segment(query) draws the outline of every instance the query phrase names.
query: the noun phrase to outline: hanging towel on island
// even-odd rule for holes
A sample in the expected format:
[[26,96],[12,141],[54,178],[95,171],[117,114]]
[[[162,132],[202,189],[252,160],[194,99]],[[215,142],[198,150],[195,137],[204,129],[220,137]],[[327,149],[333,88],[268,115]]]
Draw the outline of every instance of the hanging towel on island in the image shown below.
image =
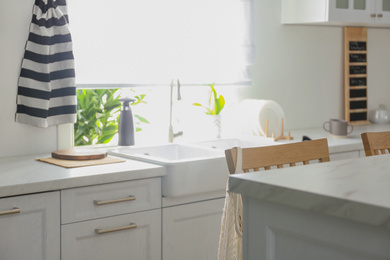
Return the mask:
[[76,122],[76,113],[77,105],[75,79],[74,61],[71,37],[68,24],[68,20],[67,9],[65,0],[36,0],[33,9],[33,15],[28,38],[22,63],[18,86],[16,121],[40,127],[46,127],[60,124]]
[[[217,260],[242,260],[243,256],[242,254],[243,246],[242,232],[243,226],[243,210],[242,195],[228,191],[229,184],[229,180],[226,185],[226,191],[225,202],[221,222],[221,229],[219,243],[218,253]],[[242,164],[242,151],[241,147],[237,147],[237,156],[235,169],[235,173],[243,173]]]

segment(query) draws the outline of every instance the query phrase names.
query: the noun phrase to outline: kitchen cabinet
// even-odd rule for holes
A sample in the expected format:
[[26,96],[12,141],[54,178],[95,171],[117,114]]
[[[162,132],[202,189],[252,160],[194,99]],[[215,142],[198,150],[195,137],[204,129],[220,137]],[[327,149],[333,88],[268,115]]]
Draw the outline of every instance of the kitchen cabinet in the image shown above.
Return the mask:
[[249,174],[244,177],[232,174],[229,178],[229,186],[232,192],[240,193],[243,197],[243,259],[297,259],[301,260],[310,259],[320,260],[324,259],[356,260],[389,259],[390,253],[390,232],[388,224],[388,217],[390,213],[390,201],[382,198],[388,198],[390,194],[388,187],[388,170],[390,166],[389,155],[367,157],[363,160],[358,158],[347,161],[338,161],[302,167],[291,167],[282,170],[278,176],[267,175]]
[[145,211],[129,214],[69,224],[62,226],[62,260],[105,260],[109,259],[122,260],[132,259],[143,260],[161,260],[161,209]]
[[10,197],[0,199],[0,259],[8,260],[15,259],[44,260],[53,260],[60,259],[60,192],[48,192],[38,194]]
[[123,182],[69,189],[61,191],[62,215],[62,224],[66,224],[116,215],[161,208],[161,178],[152,178]]
[[217,259],[222,212],[224,204],[224,198],[210,200],[164,208],[163,209],[163,260],[179,259],[194,260],[212,260]]
[[339,160],[350,159],[362,157],[365,157],[364,150],[354,150],[352,151],[344,152],[334,153],[330,153],[330,161],[335,161]]
[[282,24],[301,24],[324,25],[355,26],[380,27],[390,27],[390,0],[318,0],[314,1],[310,0],[282,0]]
[[114,259],[161,260],[161,178],[155,178],[145,179],[70,189],[61,191],[62,198],[61,202],[62,216],[61,238],[62,242],[62,260],[72,260],[79,259],[85,260]]

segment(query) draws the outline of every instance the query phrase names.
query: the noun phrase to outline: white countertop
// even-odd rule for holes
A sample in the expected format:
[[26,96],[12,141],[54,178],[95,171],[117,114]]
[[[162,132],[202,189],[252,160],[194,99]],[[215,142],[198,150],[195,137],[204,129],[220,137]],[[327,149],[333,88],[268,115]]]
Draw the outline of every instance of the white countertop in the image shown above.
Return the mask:
[[[43,158],[51,156],[50,155],[35,155],[16,157],[0,158],[0,197],[18,195],[77,187],[115,182],[154,177],[166,175],[166,169],[162,166],[155,165],[131,160],[121,163],[67,169],[42,162],[35,161],[36,158]],[[337,138],[331,135],[321,128],[314,128],[290,131],[294,138],[293,142],[301,141],[304,134],[313,139],[324,138],[328,138],[329,149],[330,153],[345,152],[355,150],[363,150],[360,133],[368,131],[390,131],[390,124],[373,124],[371,125],[354,127],[352,134],[345,138]],[[279,143],[288,142],[292,141],[279,141]]]
[[165,168],[161,166],[130,160],[124,162],[94,166],[83,167],[66,169],[62,167],[34,160],[40,158],[50,157],[50,155],[36,155],[34,156],[27,156],[3,158],[0,159],[0,197],[9,196],[64,189],[85,186],[108,183],[163,176],[166,174]]
[[302,209],[366,223],[377,226],[383,225],[390,228],[390,155],[376,156],[323,163],[272,170],[254,173],[238,174],[229,176],[229,190],[250,197],[296,207]]
[[[356,150],[364,150],[360,134],[364,132],[373,132],[390,131],[390,124],[369,124],[371,125],[354,126],[353,132],[346,137],[337,137],[326,132],[322,127],[318,128],[311,128],[295,130],[291,130],[291,135],[294,139],[292,141],[302,141],[302,137],[305,135],[312,139],[327,138],[329,147],[329,153],[335,153],[346,152]],[[283,141],[277,141],[283,143],[291,141],[281,140]],[[287,133],[284,134],[287,135]]]

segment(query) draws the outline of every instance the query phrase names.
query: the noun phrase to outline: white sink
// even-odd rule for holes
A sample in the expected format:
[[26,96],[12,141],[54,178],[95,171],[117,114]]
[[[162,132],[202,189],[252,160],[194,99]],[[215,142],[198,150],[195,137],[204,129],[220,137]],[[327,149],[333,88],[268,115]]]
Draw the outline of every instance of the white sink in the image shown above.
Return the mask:
[[223,151],[191,145],[173,144],[164,144],[164,145],[141,147],[120,147],[109,151],[109,154],[146,162],[165,166],[167,170],[167,175],[162,178],[162,190],[163,196],[175,197],[226,189],[225,188],[228,175],[228,171],[225,158]]
[[120,147],[108,151],[109,154],[150,163],[161,165],[166,167],[167,173],[162,179],[162,195],[168,197],[175,197],[216,191],[225,190],[229,173],[228,170],[224,150],[237,146],[246,147],[262,146],[276,144],[266,139],[251,140],[235,139],[219,139],[216,140],[191,144],[168,144],[142,147],[140,146]]

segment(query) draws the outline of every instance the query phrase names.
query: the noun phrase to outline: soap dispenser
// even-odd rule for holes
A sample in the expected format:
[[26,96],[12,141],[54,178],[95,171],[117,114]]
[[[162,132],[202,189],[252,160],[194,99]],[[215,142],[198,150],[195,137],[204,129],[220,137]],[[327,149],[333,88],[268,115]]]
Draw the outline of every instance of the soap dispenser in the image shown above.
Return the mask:
[[136,99],[126,97],[124,98],[119,99],[119,101],[123,102],[122,111],[121,109],[119,120],[119,131],[118,129],[119,140],[118,145],[121,146],[130,146],[135,144],[134,137],[134,132],[135,132],[133,116],[130,106],[130,103],[136,101]]

